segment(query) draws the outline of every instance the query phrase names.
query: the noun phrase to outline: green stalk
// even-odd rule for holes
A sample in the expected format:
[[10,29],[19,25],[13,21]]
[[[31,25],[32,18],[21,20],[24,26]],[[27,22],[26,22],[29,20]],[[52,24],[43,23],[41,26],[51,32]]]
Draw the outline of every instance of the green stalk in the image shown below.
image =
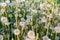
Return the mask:
[[17,40],[20,40],[18,34],[17,36]]

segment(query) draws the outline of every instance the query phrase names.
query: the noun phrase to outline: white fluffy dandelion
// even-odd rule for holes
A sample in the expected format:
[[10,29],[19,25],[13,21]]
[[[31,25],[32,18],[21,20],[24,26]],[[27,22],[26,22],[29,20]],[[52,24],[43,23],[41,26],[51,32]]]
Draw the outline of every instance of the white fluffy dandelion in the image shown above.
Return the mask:
[[15,35],[19,35],[20,34],[20,30],[18,29],[14,29],[14,33]]
[[1,20],[1,22],[4,23],[8,22],[8,21],[7,17],[3,17],[2,15]]
[[26,26],[26,22],[22,21],[18,24],[22,27],[25,27]]
[[5,3],[0,3],[0,6],[3,6],[4,7],[8,5]]
[[55,27],[54,30],[56,33],[60,33],[60,27]]
[[43,40],[52,40],[47,36],[43,36]]
[[3,35],[0,35],[0,40],[3,40]]
[[29,39],[34,39],[35,38],[35,34],[33,30],[32,32],[31,30],[27,33],[27,37],[31,38]]

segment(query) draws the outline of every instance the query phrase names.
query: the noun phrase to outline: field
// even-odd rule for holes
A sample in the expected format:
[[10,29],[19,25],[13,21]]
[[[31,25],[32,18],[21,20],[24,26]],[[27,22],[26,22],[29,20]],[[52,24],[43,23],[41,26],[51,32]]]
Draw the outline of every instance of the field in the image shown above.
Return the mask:
[[60,40],[60,0],[0,0],[0,40]]

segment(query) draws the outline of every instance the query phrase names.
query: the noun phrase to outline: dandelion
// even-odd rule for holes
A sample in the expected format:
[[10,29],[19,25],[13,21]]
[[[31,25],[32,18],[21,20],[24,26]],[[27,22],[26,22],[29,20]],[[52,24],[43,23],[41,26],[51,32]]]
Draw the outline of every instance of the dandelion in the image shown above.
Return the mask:
[[27,19],[31,18],[31,16],[30,15],[26,15]]
[[22,21],[18,24],[22,27],[25,27],[27,25],[25,23],[27,22]]
[[15,35],[19,35],[20,34],[20,30],[18,29],[14,29],[14,33]]
[[6,22],[5,25],[9,25],[10,23],[11,22]]
[[43,9],[44,8],[44,4],[40,4],[40,8]]
[[29,25],[30,23],[30,19],[26,19],[25,23],[26,21],[26,25]]
[[22,14],[19,14],[19,17],[22,17]]
[[5,3],[10,3],[10,0],[6,0]]
[[4,14],[5,10],[6,9],[1,9],[0,11],[0,15]]
[[14,16],[11,14],[9,14],[9,17],[12,18]]
[[25,19],[23,18],[21,18],[21,21],[25,21]]
[[14,24],[15,28],[16,26],[16,21]]
[[52,40],[47,37],[49,36],[43,36],[43,40]]
[[2,16],[1,18],[1,22],[4,23],[8,22],[8,19],[7,18]]
[[51,5],[49,4],[47,4],[47,7],[51,8]]
[[0,40],[3,40],[3,35],[0,35]]
[[5,3],[0,3],[0,6],[3,6],[4,7],[8,5]]
[[39,19],[38,24],[41,24],[41,20],[40,21]]
[[46,22],[47,20],[44,15],[41,19],[41,22]]
[[34,39],[35,38],[35,34],[33,30],[32,32],[31,29],[27,34],[27,35],[30,39]]
[[60,33],[60,27],[55,27],[54,30],[56,33]]
[[32,11],[33,13],[37,13],[37,10],[32,9]]
[[21,2],[25,2],[25,0],[20,0]]
[[25,40],[31,40],[29,38],[25,38]]
[[15,0],[17,4],[18,2],[19,4],[20,0]]
[[[13,2],[8,5],[10,6],[15,6],[16,4],[17,3]],[[11,11],[11,10],[10,9],[10,11]]]
[[59,37],[57,36],[56,35],[55,40],[59,40]]
[[47,17],[52,18],[54,17],[52,16],[54,15],[50,14],[48,15],[47,16]]
[[15,17],[18,17],[18,14],[16,12]]

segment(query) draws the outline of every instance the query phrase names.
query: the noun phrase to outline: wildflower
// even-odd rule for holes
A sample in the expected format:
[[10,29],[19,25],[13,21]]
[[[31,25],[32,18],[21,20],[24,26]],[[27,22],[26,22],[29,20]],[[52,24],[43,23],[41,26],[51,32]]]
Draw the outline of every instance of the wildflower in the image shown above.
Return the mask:
[[18,2],[19,4],[20,0],[15,0],[17,4]]
[[14,24],[15,28],[16,26],[16,21]]
[[25,38],[25,40],[31,40],[29,38]]
[[56,33],[60,33],[60,27],[55,27],[54,30]]
[[57,36],[56,35],[55,40],[59,40],[59,37]]
[[23,18],[21,18],[21,21],[25,21],[25,19]]
[[3,40],[3,35],[0,35],[0,40]]
[[35,34],[33,30],[32,32],[31,29],[27,34],[27,35],[30,39],[34,39],[35,38]]
[[42,22],[46,22],[47,20],[44,15],[41,19]]
[[40,4],[40,8],[43,9],[44,8],[44,4]]
[[15,17],[18,17],[18,14],[16,12]]
[[28,20],[30,18],[32,17],[29,15],[26,16]]
[[0,15],[3,14],[4,14],[5,10],[6,9],[1,9],[0,11]]
[[19,17],[22,17],[22,14],[19,14]]
[[43,36],[43,40],[52,40],[47,37],[49,36]]
[[9,17],[12,18],[14,16],[11,14],[9,14]]
[[0,3],[0,6],[3,6],[4,7],[8,5],[5,3]]
[[48,17],[50,18],[53,18],[53,15],[51,14],[50,13]]
[[9,25],[10,23],[11,22],[6,22],[5,25]]
[[39,19],[38,24],[41,24],[41,20],[40,21]]
[[26,26],[24,21],[21,21],[19,24],[20,26],[25,27]]
[[10,0],[6,0],[5,3],[10,3]]
[[56,24],[59,26],[60,26],[60,23]]
[[51,5],[49,4],[47,4],[47,7],[51,8]]
[[32,11],[33,13],[37,13],[37,10],[33,10],[32,8]]
[[19,35],[20,34],[20,30],[18,29],[14,29],[14,33],[15,35]]
[[26,25],[28,25],[30,23],[30,19],[26,19],[25,23],[26,21]]
[[25,2],[25,0],[20,0],[21,2]]
[[10,6],[15,6],[15,4],[17,3],[13,2],[8,5]]
[[1,17],[1,22],[4,23],[8,22],[8,19],[5,17]]

